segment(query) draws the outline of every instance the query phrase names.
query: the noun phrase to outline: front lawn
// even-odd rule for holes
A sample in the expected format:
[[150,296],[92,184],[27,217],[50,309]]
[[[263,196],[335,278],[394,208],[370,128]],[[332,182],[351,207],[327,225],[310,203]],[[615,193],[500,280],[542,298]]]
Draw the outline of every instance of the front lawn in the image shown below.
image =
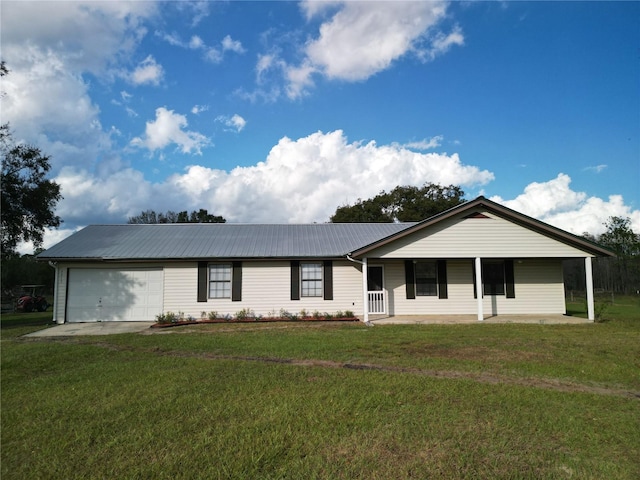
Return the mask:
[[384,479],[395,478],[640,478],[640,305],[631,301],[629,306],[611,307],[608,322],[582,325],[419,325],[366,327],[361,324],[229,324],[180,327],[156,333],[89,337],[30,339],[18,336],[39,326],[6,327],[2,320],[2,478],[293,478]]

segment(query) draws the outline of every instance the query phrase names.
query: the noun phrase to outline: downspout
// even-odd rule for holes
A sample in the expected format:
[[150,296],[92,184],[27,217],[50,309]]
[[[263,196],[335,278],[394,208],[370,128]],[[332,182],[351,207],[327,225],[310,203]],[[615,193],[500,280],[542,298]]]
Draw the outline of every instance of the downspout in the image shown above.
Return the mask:
[[357,260],[352,258],[348,253],[345,258],[350,261],[362,265],[362,278],[363,300],[363,321],[365,325],[370,326],[374,326],[369,320],[368,303],[367,280],[367,260],[365,256],[364,261]]
[[57,267],[57,262],[49,261],[48,263],[50,267],[54,268],[54,277],[53,300],[53,322],[57,324],[57,299],[58,279],[58,275],[59,271]]

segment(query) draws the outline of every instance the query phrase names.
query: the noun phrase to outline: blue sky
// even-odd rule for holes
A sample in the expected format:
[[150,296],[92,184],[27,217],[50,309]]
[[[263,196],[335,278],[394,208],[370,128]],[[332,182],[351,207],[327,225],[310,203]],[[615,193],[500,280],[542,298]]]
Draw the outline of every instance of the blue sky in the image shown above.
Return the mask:
[[432,183],[461,185],[470,200],[480,194],[574,233],[601,233],[609,215],[630,217],[635,230],[640,232],[640,2],[14,2],[2,2],[2,57],[12,72],[2,80],[2,122],[10,122],[17,139],[37,145],[51,157],[52,175],[62,186],[63,199],[57,209],[65,224],[45,237],[49,245],[89,223],[121,223],[143,210],[190,210],[204,208],[233,222],[326,222],[337,207],[400,185]]

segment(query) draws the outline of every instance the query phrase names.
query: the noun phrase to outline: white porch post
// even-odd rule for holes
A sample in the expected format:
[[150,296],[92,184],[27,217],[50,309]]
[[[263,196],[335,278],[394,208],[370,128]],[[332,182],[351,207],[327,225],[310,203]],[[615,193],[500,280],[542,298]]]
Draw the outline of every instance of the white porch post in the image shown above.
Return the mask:
[[362,259],[362,279],[363,301],[363,319],[365,324],[369,324],[369,320],[368,283],[368,277],[367,279],[368,271],[368,263],[366,257]]
[[477,303],[477,321],[483,321],[483,309],[482,286],[482,279],[481,258],[476,256],[475,260],[476,282],[475,287],[476,291]]
[[591,322],[595,320],[594,303],[593,276],[592,271],[592,261],[591,257],[585,257],[586,290],[588,318]]

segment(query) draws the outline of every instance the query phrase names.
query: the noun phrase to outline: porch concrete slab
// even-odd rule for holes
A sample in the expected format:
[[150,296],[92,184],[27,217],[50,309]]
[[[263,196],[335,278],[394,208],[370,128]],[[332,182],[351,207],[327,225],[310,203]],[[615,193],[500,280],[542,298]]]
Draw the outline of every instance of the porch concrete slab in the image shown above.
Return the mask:
[[508,323],[529,324],[584,324],[593,323],[593,321],[583,318],[564,315],[505,315],[485,316],[483,321],[479,321],[476,315],[404,315],[398,316],[370,318],[370,322],[376,325],[411,324],[458,324],[491,323],[504,324]]
[[24,335],[26,337],[48,337],[96,335],[107,335],[123,333],[137,333],[150,328],[156,322],[121,322],[109,321],[107,322],[75,323],[69,323],[58,325],[31,333]]

